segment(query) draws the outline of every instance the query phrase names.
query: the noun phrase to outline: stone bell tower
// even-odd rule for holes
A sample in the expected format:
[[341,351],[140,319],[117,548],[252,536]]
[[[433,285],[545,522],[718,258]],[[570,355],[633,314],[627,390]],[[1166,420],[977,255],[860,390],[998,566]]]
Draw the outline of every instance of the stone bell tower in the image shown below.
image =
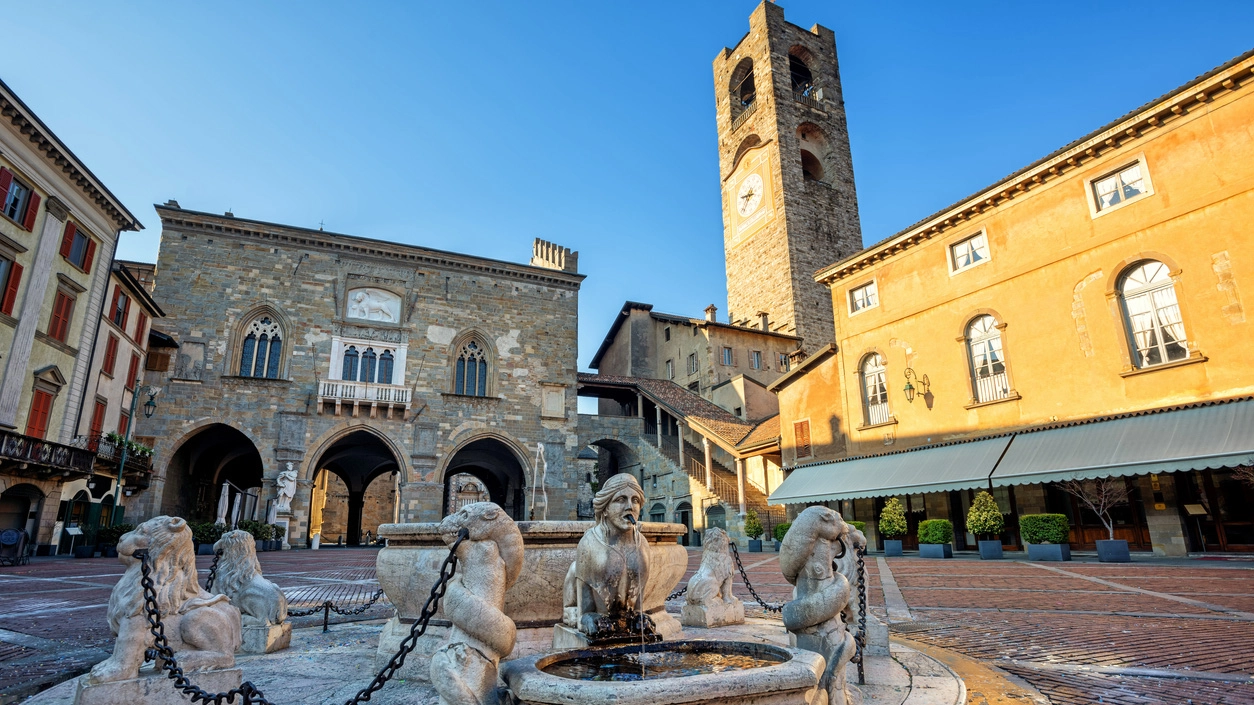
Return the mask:
[[783,8],[765,1],[750,14],[749,31],[734,47],[723,49],[713,61],[730,315],[734,322],[757,320],[765,312],[772,330],[803,336],[805,349],[811,351],[835,338],[832,304],[828,289],[812,279],[816,270],[863,249],[845,114],[833,31],[817,24],[808,30],[785,21]]

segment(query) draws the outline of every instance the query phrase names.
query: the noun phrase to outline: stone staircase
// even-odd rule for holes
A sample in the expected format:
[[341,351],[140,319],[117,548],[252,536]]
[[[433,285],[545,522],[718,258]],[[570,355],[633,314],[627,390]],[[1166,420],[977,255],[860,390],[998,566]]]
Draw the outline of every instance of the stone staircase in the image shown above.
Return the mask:
[[[767,532],[764,538],[769,539],[772,528],[777,524],[787,522],[786,513],[783,506],[770,506],[767,502],[767,495],[746,479],[744,492],[746,505],[746,510],[754,510]],[[713,459],[712,475],[714,492],[724,504],[729,505],[733,511],[738,511],[737,474],[717,460]],[[704,450],[684,440],[685,471],[695,482],[705,485]],[[667,438],[677,438],[664,436],[663,449],[668,450]],[[677,462],[677,450],[674,457],[667,455],[673,462]]]

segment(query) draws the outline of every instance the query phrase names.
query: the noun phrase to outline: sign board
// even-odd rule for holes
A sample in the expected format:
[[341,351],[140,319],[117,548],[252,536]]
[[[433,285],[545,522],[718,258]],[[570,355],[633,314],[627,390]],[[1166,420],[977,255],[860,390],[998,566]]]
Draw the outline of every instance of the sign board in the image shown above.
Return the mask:
[[1185,504],[1184,507],[1189,516],[1204,516],[1208,514],[1206,508],[1200,504]]
[[78,536],[83,534],[82,530],[78,527],[69,527],[63,530],[65,533],[72,536]]

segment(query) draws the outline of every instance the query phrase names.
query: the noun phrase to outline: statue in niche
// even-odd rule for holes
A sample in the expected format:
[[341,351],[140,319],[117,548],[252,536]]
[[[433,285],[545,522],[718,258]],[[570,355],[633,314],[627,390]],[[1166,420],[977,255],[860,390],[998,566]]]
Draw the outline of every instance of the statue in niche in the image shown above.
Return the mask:
[[296,494],[297,472],[293,467],[293,463],[287,461],[285,470],[279,473],[276,479],[277,491],[276,512],[287,514],[291,513],[291,502]]
[[362,288],[349,291],[347,318],[393,323],[398,322],[400,298],[396,295],[380,289],[368,288]]

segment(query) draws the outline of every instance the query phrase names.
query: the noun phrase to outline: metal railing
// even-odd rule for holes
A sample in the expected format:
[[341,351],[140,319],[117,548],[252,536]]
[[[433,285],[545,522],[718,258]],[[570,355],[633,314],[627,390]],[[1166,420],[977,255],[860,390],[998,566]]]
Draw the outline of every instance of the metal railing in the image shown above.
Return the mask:
[[0,430],[0,458],[25,463],[38,465],[59,470],[67,470],[90,473],[95,460],[95,453],[87,450],[44,440],[5,430]]
[[1008,378],[1005,371],[985,377],[976,378],[976,400],[981,403],[1003,399],[1009,396]]
[[822,110],[823,106],[816,90],[812,88],[804,92],[798,91],[793,92],[794,99],[795,101],[816,109]]
[[888,403],[867,403],[867,425],[874,425],[888,422],[890,418],[890,412]]
[[732,129],[733,131],[737,129],[754,113],[757,104],[756,100],[743,107],[741,113],[732,120]]
[[411,389],[403,385],[396,385],[334,380],[327,380],[320,383],[319,394],[323,399],[332,400],[378,402],[396,404],[409,404],[411,396]]

